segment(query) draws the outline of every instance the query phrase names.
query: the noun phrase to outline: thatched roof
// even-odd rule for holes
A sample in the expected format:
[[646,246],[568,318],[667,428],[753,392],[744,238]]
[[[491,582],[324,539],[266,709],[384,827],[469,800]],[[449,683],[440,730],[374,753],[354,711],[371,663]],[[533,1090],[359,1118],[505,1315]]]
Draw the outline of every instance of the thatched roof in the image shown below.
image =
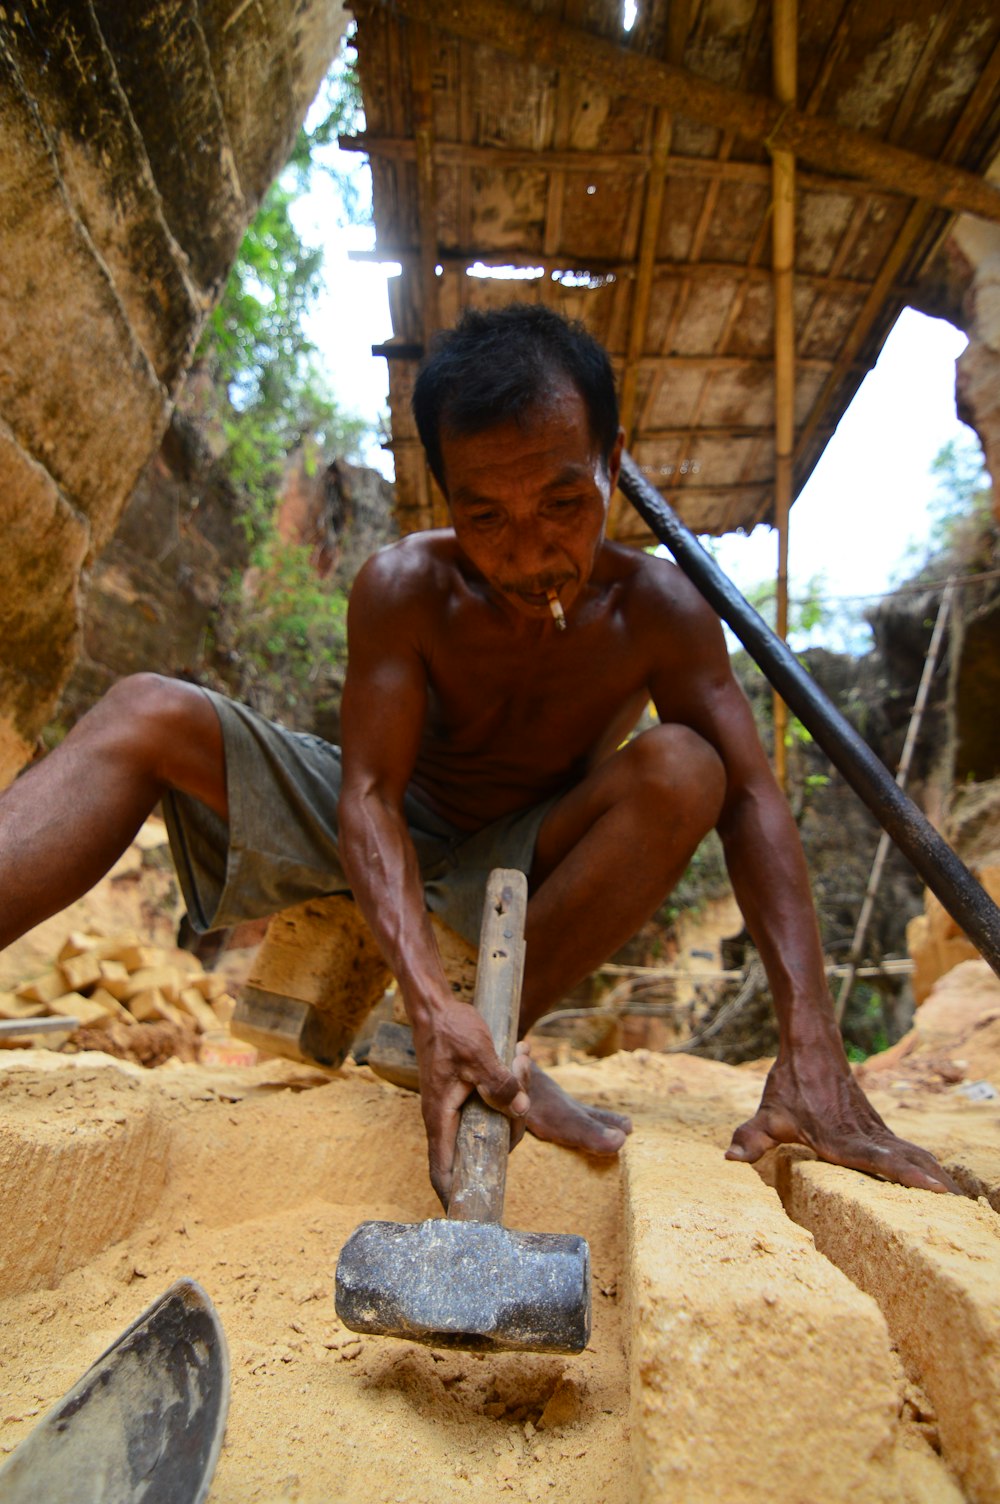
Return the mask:
[[[507,0],[398,0],[358,7],[358,47],[367,129],[353,144],[371,155],[378,257],[402,262],[403,275],[391,282],[390,402],[400,524],[406,530],[430,525],[444,515],[424,466],[408,404],[416,364],[432,329],[451,323],[462,308],[535,298],[583,320],[611,352],[620,380],[624,421],[633,457],[692,527],[712,534],[775,520],[804,483],[916,282],[959,212],[1000,220],[1000,191],[981,176],[1000,146],[1000,12],[994,0],[808,0],[796,24],[792,0],[640,0],[635,26],[625,33],[620,0],[535,0],[523,9]],[[620,503],[611,522],[616,537],[648,541],[639,518]],[[472,267],[521,269],[525,280],[493,280],[469,274]]]

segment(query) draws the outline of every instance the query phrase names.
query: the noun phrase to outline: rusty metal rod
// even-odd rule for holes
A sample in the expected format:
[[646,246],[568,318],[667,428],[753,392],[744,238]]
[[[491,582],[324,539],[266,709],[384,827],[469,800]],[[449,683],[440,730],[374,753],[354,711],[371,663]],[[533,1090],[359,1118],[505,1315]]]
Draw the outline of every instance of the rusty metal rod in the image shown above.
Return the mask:
[[759,667],[886,831],[994,971],[1000,977],[1000,911],[954,851],[895,782],[891,774],[859,734],[837,710],[792,653],[747,602],[655,488],[642,475],[629,454],[624,456],[618,485],[655,536],[672,552],[674,559],[721,618],[731,627]]

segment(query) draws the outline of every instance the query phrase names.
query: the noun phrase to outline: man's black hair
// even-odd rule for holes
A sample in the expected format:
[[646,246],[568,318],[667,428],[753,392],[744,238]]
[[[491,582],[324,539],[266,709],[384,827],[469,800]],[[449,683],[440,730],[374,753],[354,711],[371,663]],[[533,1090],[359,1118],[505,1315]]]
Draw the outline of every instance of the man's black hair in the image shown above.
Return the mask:
[[570,321],[542,305],[515,303],[489,311],[466,310],[454,327],[435,336],[417,377],[412,398],[412,409],[431,471],[444,490],[441,429],[463,435],[478,433],[503,422],[520,421],[543,401],[560,379],[569,379],[584,400],[592,436],[607,466],[617,437],[619,420],[613,373],[606,351],[579,322]]

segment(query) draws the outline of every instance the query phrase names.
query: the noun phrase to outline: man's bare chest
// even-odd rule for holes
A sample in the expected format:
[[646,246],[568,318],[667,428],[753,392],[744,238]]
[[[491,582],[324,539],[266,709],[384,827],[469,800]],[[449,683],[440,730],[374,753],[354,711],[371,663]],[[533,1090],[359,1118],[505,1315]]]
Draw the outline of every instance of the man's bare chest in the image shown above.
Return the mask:
[[447,655],[430,665],[428,711],[424,739],[465,754],[488,753],[493,757],[516,748],[519,756],[529,750],[560,762],[586,758],[623,719],[633,722],[646,700],[644,670],[621,642],[583,633],[577,643],[546,639],[536,647],[500,648],[487,642],[465,644],[465,651]]

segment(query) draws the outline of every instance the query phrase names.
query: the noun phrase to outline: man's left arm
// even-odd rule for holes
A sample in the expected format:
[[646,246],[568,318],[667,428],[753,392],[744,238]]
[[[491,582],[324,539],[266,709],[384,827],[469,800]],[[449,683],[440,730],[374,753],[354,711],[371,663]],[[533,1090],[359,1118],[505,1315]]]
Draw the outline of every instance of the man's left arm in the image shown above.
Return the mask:
[[867,1100],[849,1069],[826,980],[820,939],[803,850],[789,807],[773,776],[743,693],[732,674],[719,620],[684,581],[669,662],[657,666],[651,678],[651,694],[661,719],[688,725],[714,747],[726,768],[727,792],[717,827],[736,898],[768,975],[779,1027],[779,1050],[756,1115],[736,1130],[727,1156],[752,1162],[777,1143],[803,1142],[825,1160],[880,1175],[902,1184],[939,1191],[958,1189],[932,1155],[894,1135]]

